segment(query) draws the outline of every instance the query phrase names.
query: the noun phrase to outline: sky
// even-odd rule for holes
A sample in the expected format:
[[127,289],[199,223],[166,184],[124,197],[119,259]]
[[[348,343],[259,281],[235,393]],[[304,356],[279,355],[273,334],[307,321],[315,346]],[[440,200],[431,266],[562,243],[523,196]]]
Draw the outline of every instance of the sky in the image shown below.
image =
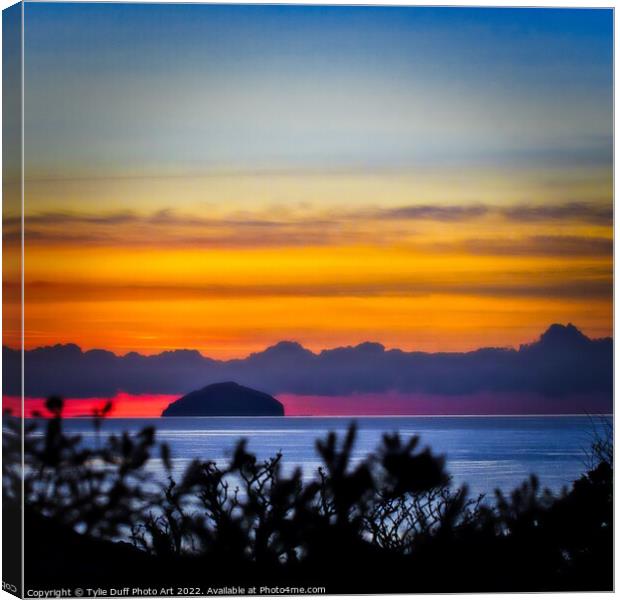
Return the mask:
[[[613,14],[611,10],[105,4],[33,3],[25,6],[25,347],[72,342],[82,347],[148,353],[190,347],[217,359],[244,356],[281,340],[295,340],[314,350],[374,340],[391,347],[437,351],[513,345],[534,340],[551,322],[573,322],[590,337],[610,336],[612,329],[612,72]],[[6,242],[19,243],[19,218],[5,212]],[[19,284],[18,269],[5,269],[6,290]]]

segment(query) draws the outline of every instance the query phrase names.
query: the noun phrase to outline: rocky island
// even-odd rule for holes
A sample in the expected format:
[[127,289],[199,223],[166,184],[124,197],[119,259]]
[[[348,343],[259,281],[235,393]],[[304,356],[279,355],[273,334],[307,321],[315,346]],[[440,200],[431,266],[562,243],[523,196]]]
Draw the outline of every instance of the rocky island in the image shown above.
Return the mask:
[[284,407],[277,399],[265,393],[231,382],[210,384],[199,390],[190,393],[171,403],[162,413],[162,417],[173,416],[284,416]]

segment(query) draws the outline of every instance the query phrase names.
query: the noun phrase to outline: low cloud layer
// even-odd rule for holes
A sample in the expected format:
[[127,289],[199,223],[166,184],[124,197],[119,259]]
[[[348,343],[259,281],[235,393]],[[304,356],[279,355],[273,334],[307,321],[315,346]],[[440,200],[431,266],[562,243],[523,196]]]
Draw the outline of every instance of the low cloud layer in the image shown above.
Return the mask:
[[[172,351],[146,357],[133,352],[122,357],[103,350],[82,351],[74,345],[39,348],[25,352],[26,378],[26,397],[41,397],[56,393],[71,397],[111,397],[122,391],[132,394],[182,394],[215,382],[232,381],[274,394],[297,394],[331,396],[389,392],[458,395],[481,393],[514,394],[535,394],[558,399],[591,394],[607,398],[610,411],[613,386],[613,344],[611,339],[591,340],[573,326],[553,325],[534,343],[515,349],[488,348],[466,353],[429,353],[388,350],[377,343],[366,343],[353,347],[341,347],[314,353],[293,342],[283,342],[242,359],[219,361],[205,357],[195,351]],[[19,373],[20,353],[4,347],[5,395],[19,394],[20,378],[11,376]]]

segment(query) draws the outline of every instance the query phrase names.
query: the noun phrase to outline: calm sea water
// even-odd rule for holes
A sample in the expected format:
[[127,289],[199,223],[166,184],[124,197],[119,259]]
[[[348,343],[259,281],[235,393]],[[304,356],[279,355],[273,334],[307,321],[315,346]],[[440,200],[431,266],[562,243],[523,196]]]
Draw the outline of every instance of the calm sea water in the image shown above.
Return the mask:
[[[359,460],[377,448],[383,433],[399,431],[405,437],[419,435],[423,446],[429,445],[434,452],[446,455],[448,468],[455,484],[467,483],[472,493],[492,493],[496,487],[509,492],[531,474],[537,474],[542,485],[556,491],[575,480],[584,470],[594,428],[601,425],[601,419],[577,416],[529,417],[356,417],[358,435],[353,458]],[[178,417],[147,419],[107,419],[102,430],[107,434],[138,430],[147,425],[156,426],[158,440],[167,442],[171,448],[175,470],[178,474],[193,457],[224,462],[229,458],[237,440],[247,437],[250,450],[263,459],[282,451],[286,469],[301,465],[305,478],[311,477],[320,464],[314,442],[331,430],[343,435],[352,419],[344,417],[217,418]],[[89,420],[71,419],[64,422],[70,431],[83,434],[86,442],[94,440]],[[164,472],[160,460],[153,460],[150,467],[163,476]]]

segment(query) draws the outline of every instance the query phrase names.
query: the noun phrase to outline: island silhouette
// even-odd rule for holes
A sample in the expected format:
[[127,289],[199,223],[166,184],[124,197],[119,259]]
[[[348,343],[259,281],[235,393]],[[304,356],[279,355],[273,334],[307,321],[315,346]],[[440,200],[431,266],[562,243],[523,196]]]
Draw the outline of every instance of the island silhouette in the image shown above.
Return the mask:
[[265,393],[231,382],[224,382],[209,385],[201,389],[187,394],[169,405],[162,413],[161,417],[180,416],[284,416],[284,407],[277,399]]

